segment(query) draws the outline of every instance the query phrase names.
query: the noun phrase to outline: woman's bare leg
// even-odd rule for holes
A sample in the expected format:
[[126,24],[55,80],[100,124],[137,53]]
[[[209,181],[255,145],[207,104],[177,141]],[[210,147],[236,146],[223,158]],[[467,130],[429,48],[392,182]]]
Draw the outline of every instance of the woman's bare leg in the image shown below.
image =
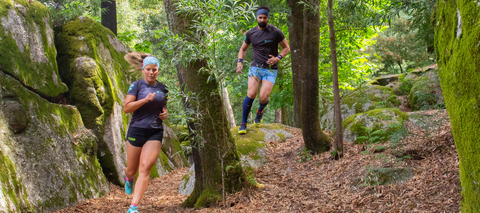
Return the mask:
[[154,166],[157,160],[160,153],[161,147],[161,141],[147,141],[143,147],[140,155],[139,174],[135,186],[134,191],[134,195],[132,203],[139,204],[140,200],[141,200],[148,185],[149,181],[151,168]]
[[132,146],[127,140],[127,166],[125,169],[125,175],[126,175],[128,179],[133,181],[133,179],[138,170],[140,158],[141,150],[142,152],[142,147],[138,147]]

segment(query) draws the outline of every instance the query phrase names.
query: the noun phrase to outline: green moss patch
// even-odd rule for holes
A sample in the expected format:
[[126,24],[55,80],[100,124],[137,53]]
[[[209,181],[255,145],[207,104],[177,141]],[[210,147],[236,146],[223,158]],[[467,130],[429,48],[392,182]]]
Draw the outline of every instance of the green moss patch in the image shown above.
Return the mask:
[[408,115],[402,112],[395,108],[389,108],[387,109],[377,109],[353,115],[345,119],[342,124],[348,139],[352,139],[356,143],[370,143],[377,142],[386,141],[389,135],[395,131],[402,127],[404,121],[408,119]]
[[[477,156],[480,151],[480,144],[478,141],[478,133],[480,129],[480,93],[478,88],[480,87],[480,27],[478,21],[480,18],[480,8],[476,1],[457,1],[450,0],[446,1],[438,1],[435,13],[435,52],[437,59],[439,70],[439,74],[443,95],[450,120],[454,139],[459,157],[459,166],[462,191],[461,212],[477,212],[480,208],[480,158]],[[458,17],[460,15],[462,24],[460,29]]]
[[[265,135],[265,133],[259,129],[270,125],[261,125],[257,126],[251,125],[253,127],[247,127],[247,134],[239,134],[238,131],[239,127],[235,127],[231,129],[231,133],[235,141],[237,151],[242,155],[250,156],[252,159],[256,160],[260,158],[257,154],[258,148],[265,147],[265,143],[263,143]],[[275,129],[275,126],[271,127]]]
[[[25,0],[14,0],[15,4],[21,4],[26,10],[26,14],[25,18],[18,10],[14,8],[9,0],[0,0],[0,17],[2,21],[2,25],[0,25],[0,70],[13,76],[24,84],[43,96],[48,97],[56,97],[62,93],[66,93],[68,89],[65,84],[61,82],[58,71],[56,57],[56,50],[54,45],[48,43],[47,35],[47,28],[52,29],[52,23],[50,19],[49,10],[41,3],[37,1],[30,2]],[[26,35],[13,35],[10,31],[4,28],[10,21],[11,26],[6,27],[12,29],[24,28]],[[46,55],[40,56],[31,55],[31,48],[40,48],[44,50],[33,50]],[[15,39],[24,36],[28,38],[26,43],[18,42],[22,45],[20,47]],[[22,25],[14,24],[12,19],[16,19],[23,23]],[[48,27],[43,19],[47,20]]]
[[[55,42],[58,52],[57,59],[61,76],[71,91],[67,95],[70,103],[76,105],[81,114],[83,122],[87,128],[93,129],[98,139],[99,137],[97,155],[104,172],[108,179],[115,184],[121,185],[112,153],[115,150],[109,150],[107,142],[104,139],[106,122],[113,113],[115,105],[123,106],[123,100],[119,97],[127,93],[132,74],[127,71],[130,66],[124,58],[125,52],[118,52],[110,42],[111,38],[115,38],[115,35],[109,30],[94,20],[86,17],[80,17],[62,26],[55,29]],[[118,111],[122,114],[123,120],[123,125],[120,129],[122,137],[125,137],[128,123],[128,116],[122,111]]]

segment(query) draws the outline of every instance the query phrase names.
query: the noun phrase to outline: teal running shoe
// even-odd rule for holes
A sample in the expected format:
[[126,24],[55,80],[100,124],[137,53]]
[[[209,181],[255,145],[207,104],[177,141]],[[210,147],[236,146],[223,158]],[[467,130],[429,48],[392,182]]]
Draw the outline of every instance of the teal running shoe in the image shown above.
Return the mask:
[[255,118],[254,121],[254,125],[258,125],[262,123],[263,121],[263,115],[264,111],[258,112],[258,110],[257,108],[257,113]]
[[242,123],[241,124],[238,131],[239,134],[246,134],[247,132],[247,128],[246,124]]
[[138,209],[137,211],[137,206],[131,205],[130,206],[130,207],[127,212],[128,213],[139,213]]
[[128,178],[125,183],[125,191],[128,195],[132,194],[133,190],[134,182],[132,181],[133,182],[128,181]]

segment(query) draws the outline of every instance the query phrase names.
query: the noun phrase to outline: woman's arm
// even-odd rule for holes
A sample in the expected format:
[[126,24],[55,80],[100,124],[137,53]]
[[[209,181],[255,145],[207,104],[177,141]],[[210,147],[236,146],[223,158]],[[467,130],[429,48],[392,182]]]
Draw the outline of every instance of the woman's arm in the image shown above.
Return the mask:
[[165,120],[168,116],[167,101],[166,99],[165,104],[165,106],[163,107],[163,111],[160,115],[159,113],[159,118],[163,120]]
[[133,95],[127,94],[127,95],[124,102],[124,112],[127,113],[127,114],[135,111],[145,104],[149,102],[154,100],[155,96],[155,93],[149,93],[144,99],[136,100],[137,97]]

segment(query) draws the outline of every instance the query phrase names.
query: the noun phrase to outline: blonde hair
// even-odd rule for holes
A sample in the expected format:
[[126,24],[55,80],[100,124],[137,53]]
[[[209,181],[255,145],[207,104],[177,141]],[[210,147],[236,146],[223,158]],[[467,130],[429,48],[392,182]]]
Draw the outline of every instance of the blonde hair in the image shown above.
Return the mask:
[[131,65],[131,71],[142,71],[143,64],[143,60],[147,57],[150,56],[154,56],[152,55],[147,53],[137,52],[133,52],[126,54],[124,57],[127,62]]

